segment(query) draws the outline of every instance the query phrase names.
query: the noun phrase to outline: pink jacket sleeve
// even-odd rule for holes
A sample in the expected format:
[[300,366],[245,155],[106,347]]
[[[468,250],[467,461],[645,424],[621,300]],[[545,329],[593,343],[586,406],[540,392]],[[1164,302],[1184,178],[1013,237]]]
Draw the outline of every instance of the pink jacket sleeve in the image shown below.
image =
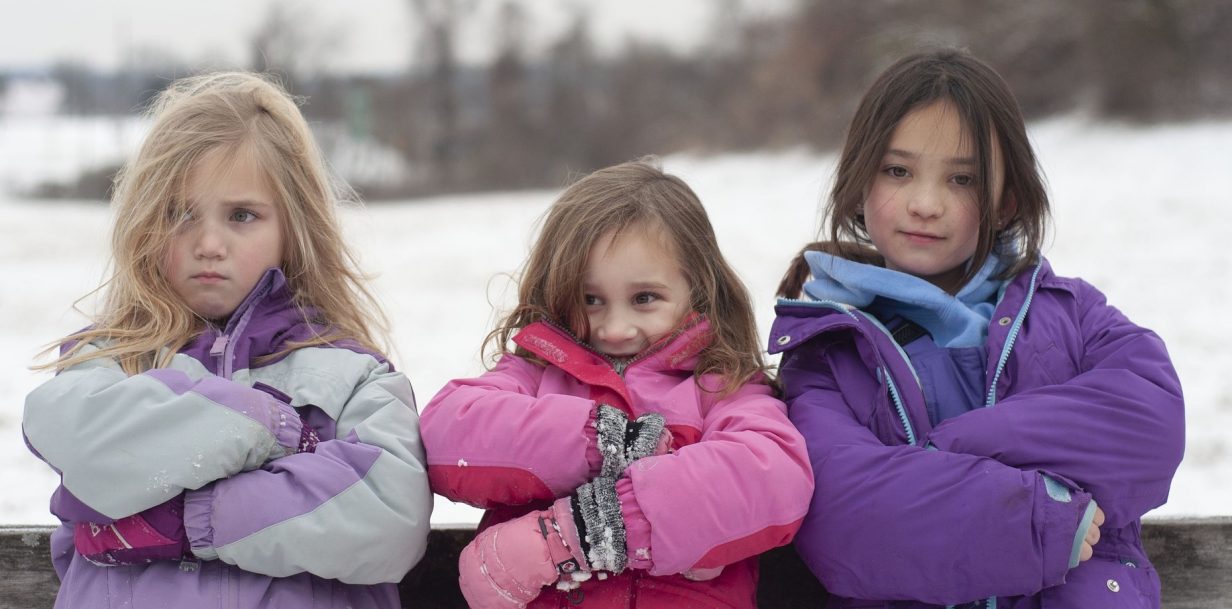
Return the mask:
[[[669,454],[643,458],[627,468],[629,483],[617,483],[626,520],[640,514],[646,522],[626,522],[631,533],[649,526],[651,575],[663,575],[727,565],[790,542],[808,509],[814,482],[803,439],[787,418],[785,404],[771,396],[769,386],[750,383],[733,395],[704,407],[700,440]],[[637,555],[639,548],[629,546],[629,555]]]
[[428,474],[433,491],[453,500],[483,508],[518,505],[568,495],[596,473],[600,464],[591,462],[598,455],[592,423],[596,406],[593,400],[564,394],[537,395],[544,368],[508,354],[492,370],[476,378],[452,380],[427,405],[422,416],[421,433],[428,456]]

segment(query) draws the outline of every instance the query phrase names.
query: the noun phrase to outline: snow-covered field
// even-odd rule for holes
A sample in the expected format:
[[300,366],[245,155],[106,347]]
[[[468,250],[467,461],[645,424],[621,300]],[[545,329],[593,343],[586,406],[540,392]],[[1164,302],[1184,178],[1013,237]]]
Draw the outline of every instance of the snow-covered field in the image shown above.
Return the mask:
[[[1225,431],[1232,427],[1232,324],[1223,316],[1232,300],[1232,257],[1225,248],[1232,223],[1232,122],[1197,123],[1141,129],[1090,123],[1080,119],[1058,119],[1033,125],[1031,131],[1049,179],[1056,219],[1048,254],[1059,273],[1086,277],[1136,322],[1156,330],[1168,343],[1187,395],[1188,447],[1168,504],[1151,516],[1232,514],[1232,442]],[[347,231],[394,323],[395,361],[411,376],[422,404],[450,378],[480,372],[479,345],[494,320],[494,309],[508,304],[515,293],[510,276],[523,260],[536,219],[551,202],[555,190],[445,197],[344,211]],[[100,282],[106,261],[109,209],[96,202],[34,202],[0,194],[0,499],[0,524],[51,523],[46,504],[57,478],[27,452],[19,432],[24,395],[47,376],[27,370],[41,346],[87,323],[70,305]],[[707,157],[673,156],[664,165],[693,185],[710,211],[722,247],[753,292],[762,331],[769,329],[776,281],[795,250],[815,235],[819,204],[835,164],[832,156],[800,151]],[[62,163],[13,146],[12,123],[0,122],[0,187],[29,183],[36,173],[60,172]],[[477,511],[439,499],[433,522],[475,522]],[[129,126],[103,131],[111,141],[128,141]]]

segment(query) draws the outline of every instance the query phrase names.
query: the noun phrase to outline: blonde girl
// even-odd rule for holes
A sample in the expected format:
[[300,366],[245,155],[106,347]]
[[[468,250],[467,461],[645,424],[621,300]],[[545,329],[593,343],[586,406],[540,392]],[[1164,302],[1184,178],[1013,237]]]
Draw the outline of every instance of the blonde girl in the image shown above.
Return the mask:
[[52,537],[53,561],[61,581],[56,607],[148,606],[205,607],[399,607],[396,584],[424,553],[431,504],[410,383],[380,353],[384,321],[342,239],[334,210],[339,198],[300,110],[284,90],[260,75],[221,73],[178,80],[159,95],[151,110],[152,127],[139,151],[116,178],[111,274],[94,324],[59,341],[62,356],[49,366],[57,375],[28,395],[22,428],[32,449],[62,476],[50,508],[63,524]]
[[522,273],[518,304],[489,337],[500,356],[493,369],[479,377],[450,381],[425,409],[423,431],[433,489],[449,498],[487,509],[478,537],[464,549],[459,564],[461,589],[472,607],[554,607],[569,601],[591,607],[754,607],[757,554],[790,540],[807,506],[811,478],[800,439],[765,376],[749,299],[740,280],[723,258],[704,208],[687,184],[645,161],[622,164],[592,173],[569,187],[551,207]]

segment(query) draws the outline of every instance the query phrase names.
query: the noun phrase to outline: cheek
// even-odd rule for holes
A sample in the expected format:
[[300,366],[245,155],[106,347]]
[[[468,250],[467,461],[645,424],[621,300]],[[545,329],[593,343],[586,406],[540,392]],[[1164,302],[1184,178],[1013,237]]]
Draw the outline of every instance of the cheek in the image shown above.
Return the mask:
[[173,242],[166,250],[160,258],[159,270],[164,276],[171,277],[176,275],[178,270],[182,265],[183,256]]
[[864,211],[864,219],[865,227],[871,238],[884,234],[892,223],[893,213],[894,213],[892,200],[891,196],[877,196],[881,194],[878,189],[874,189],[866,200]]

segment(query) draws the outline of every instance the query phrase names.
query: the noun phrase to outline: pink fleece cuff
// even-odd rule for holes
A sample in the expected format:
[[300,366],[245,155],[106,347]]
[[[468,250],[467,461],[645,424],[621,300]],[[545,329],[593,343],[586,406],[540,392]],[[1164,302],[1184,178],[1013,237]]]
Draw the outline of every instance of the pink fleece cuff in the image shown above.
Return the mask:
[[649,570],[653,564],[651,553],[651,529],[649,523],[641,509],[633,490],[633,484],[629,478],[622,478],[616,481],[616,489],[620,504],[625,527],[626,544],[628,556],[628,567],[643,570]]

